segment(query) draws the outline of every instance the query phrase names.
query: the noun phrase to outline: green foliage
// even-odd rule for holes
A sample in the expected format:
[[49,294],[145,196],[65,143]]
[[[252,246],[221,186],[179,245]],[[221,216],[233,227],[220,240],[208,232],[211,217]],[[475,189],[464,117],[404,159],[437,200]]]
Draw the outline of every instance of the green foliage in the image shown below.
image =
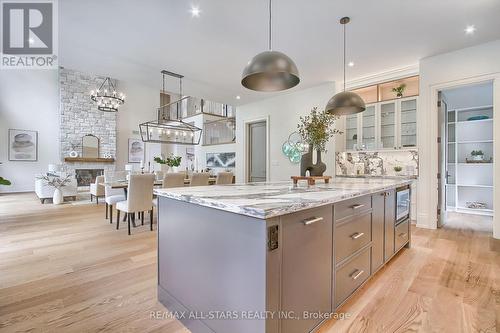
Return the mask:
[[401,172],[403,168],[400,166],[395,166],[394,169],[395,172]]
[[162,159],[161,157],[156,157],[155,156],[154,161],[160,164],[166,165],[170,167],[176,167],[180,166],[182,157],[180,156],[175,156],[174,154],[170,154],[166,159]]
[[481,151],[483,150],[473,150],[471,153],[472,156],[482,156],[485,154]]
[[402,97],[404,93],[404,91],[406,88],[406,84],[402,84],[397,87],[393,88],[392,87],[392,92],[396,93],[397,97]]
[[0,185],[2,185],[6,186],[11,185],[11,182],[9,180],[5,179],[2,177],[0,177]]
[[342,132],[334,128],[333,127],[335,122],[338,118],[337,116],[333,116],[323,111],[318,111],[316,106],[311,111],[309,115],[300,118],[300,123],[297,125],[299,133],[304,141],[305,142],[314,147],[314,149],[319,150],[323,152],[327,152],[326,145],[328,140],[336,134],[341,134]]

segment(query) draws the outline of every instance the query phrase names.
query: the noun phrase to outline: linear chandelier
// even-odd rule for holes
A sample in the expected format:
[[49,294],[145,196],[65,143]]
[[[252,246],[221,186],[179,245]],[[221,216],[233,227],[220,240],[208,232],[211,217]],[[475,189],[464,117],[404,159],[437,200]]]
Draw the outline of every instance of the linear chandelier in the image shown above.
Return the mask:
[[[139,125],[141,136],[143,142],[148,142],[169,144],[192,145],[199,145],[201,138],[202,129],[183,121],[180,116],[182,109],[182,105],[186,103],[192,97],[188,96],[182,97],[182,75],[162,70],[163,85],[163,90],[165,93],[165,75],[179,78],[179,94],[180,96],[178,100],[159,107],[157,110],[157,119],[143,123]],[[173,111],[176,115],[176,119],[170,118]]]
[[90,94],[91,100],[97,103],[98,110],[106,112],[117,112],[119,107],[120,106],[125,103],[125,94],[117,92],[115,86],[110,78],[107,76],[98,89],[92,90]]

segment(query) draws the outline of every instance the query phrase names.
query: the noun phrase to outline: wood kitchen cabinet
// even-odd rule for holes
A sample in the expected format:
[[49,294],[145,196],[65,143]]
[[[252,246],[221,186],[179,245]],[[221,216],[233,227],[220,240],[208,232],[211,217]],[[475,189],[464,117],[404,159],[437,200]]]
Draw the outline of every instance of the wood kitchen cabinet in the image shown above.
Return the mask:
[[386,191],[381,193],[377,193],[372,196],[372,203],[373,207],[372,214],[372,255],[371,268],[372,272],[376,272],[385,262],[384,256],[384,252],[385,224],[385,195]]
[[395,251],[395,231],[396,209],[396,199],[395,190],[385,191],[385,199],[384,210],[385,208],[384,217],[384,224],[385,234],[384,238],[385,246],[384,255],[385,263],[394,255]]

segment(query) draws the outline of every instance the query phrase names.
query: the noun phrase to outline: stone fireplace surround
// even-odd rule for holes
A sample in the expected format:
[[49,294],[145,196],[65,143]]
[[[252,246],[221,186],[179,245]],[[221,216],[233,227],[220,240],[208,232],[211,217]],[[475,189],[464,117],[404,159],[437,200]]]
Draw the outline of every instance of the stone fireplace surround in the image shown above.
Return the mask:
[[60,96],[60,148],[61,160],[63,164],[63,170],[75,175],[77,169],[93,169],[101,171],[111,171],[115,169],[115,163],[85,162],[65,162],[64,158],[69,156],[70,152],[75,149],[81,157],[81,147],[82,137],[88,134],[92,134],[99,138],[99,157],[103,157],[106,153],[116,158],[117,132],[116,128],[117,118],[117,113],[113,112],[105,112],[98,110],[96,105],[90,99],[90,91],[97,89],[105,79],[104,77],[60,67],[59,72]]

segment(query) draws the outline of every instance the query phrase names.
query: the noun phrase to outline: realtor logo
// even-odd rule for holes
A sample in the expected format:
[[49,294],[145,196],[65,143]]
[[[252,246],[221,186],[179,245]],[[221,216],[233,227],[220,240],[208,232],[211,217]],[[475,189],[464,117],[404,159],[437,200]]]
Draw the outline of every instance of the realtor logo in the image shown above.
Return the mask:
[[1,69],[14,68],[57,68],[56,60],[57,60],[56,52],[57,13],[55,0],[37,1],[33,1],[28,2],[22,1],[5,0],[1,2],[2,34],[2,42]]

